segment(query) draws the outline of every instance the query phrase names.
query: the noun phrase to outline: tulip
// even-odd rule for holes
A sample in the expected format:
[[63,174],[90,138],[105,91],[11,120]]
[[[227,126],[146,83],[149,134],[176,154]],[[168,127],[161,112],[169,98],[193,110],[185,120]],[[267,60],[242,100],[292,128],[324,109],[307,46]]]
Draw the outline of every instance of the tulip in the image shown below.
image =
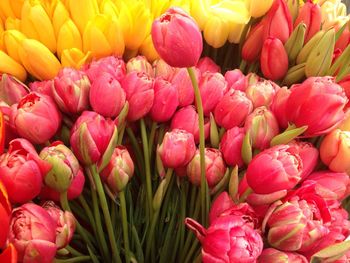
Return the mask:
[[[180,109],[175,113],[172,119],[171,124],[171,129],[179,129],[187,131],[193,135],[196,143],[200,142],[199,141],[199,133],[198,114],[193,105],[191,105]],[[205,134],[205,138],[208,138],[209,134],[210,126],[208,119],[205,123],[204,128]]]
[[256,261],[263,249],[263,242],[261,236],[252,227],[245,223],[244,219],[240,216],[232,215],[226,215],[218,218],[206,229],[198,223],[192,219],[186,217],[185,222],[186,226],[193,231],[201,243],[202,245],[202,259],[203,263],[218,262],[233,262],[252,263]]
[[126,148],[122,146],[118,146],[118,147],[114,149],[111,159],[107,166],[101,171],[101,177],[107,184],[113,193],[116,194],[124,190],[124,189],[133,176],[134,170],[134,165],[129,153]]
[[21,45],[21,41],[22,41],[27,38],[26,35],[21,32],[17,30],[11,29],[13,30],[6,30],[3,34],[3,38],[4,44],[6,48],[7,54],[16,61],[16,62],[21,63],[21,61],[18,52],[19,46]]
[[282,251],[272,248],[267,248],[262,251],[262,252],[257,261],[259,263],[268,263],[272,262],[277,263],[283,263],[287,262],[292,263],[306,263],[308,262],[306,258],[303,255],[295,253]]
[[87,24],[83,34],[83,49],[85,53],[91,51],[93,58],[99,58],[111,55],[119,56],[123,54],[124,50],[124,43],[122,33],[118,24],[116,20],[113,20],[109,17],[105,15],[97,15]]
[[142,56],[138,56],[129,60],[126,65],[127,73],[129,73],[133,71],[142,72],[143,72],[150,76],[153,76],[153,69],[151,64],[147,61],[146,57]]
[[278,85],[271,81],[267,80],[259,80],[258,82],[248,85],[248,86],[245,91],[247,96],[253,103],[254,108],[261,107],[259,106],[264,106],[269,107],[272,102],[275,95],[278,91],[280,89]]
[[[5,73],[11,75],[15,77],[21,81],[25,81],[25,80],[27,77],[27,73],[24,67],[4,52],[1,49],[0,52],[0,72]],[[1,48],[1,44],[0,46]]]
[[228,38],[230,28],[229,25],[226,20],[214,15],[210,15],[212,16],[209,16],[204,28],[203,31],[204,38],[208,44],[209,45],[214,48],[219,48],[223,46],[226,42]]
[[196,148],[193,136],[192,134],[184,130],[177,129],[173,129],[171,132],[167,132],[164,137],[161,145],[159,146],[157,151],[165,168],[174,168],[183,167],[187,165],[191,160],[196,152]]
[[[212,148],[205,148],[205,174],[206,178],[209,188],[212,188],[218,184],[224,176],[226,170],[226,166],[223,159],[221,152],[219,150]],[[200,157],[199,150],[197,150],[194,156],[187,166],[187,176],[189,180],[193,185],[200,186],[201,182],[200,161]]]
[[81,162],[85,165],[91,165],[96,163],[105,159],[109,160],[108,156],[110,157],[112,153],[116,135],[116,128],[113,121],[110,119],[106,119],[100,115],[95,112],[89,111],[84,111],[80,117],[76,121],[74,125],[71,130],[70,143],[72,147],[74,153],[77,158]]
[[218,196],[216,198],[212,203],[209,214],[209,222],[212,223],[226,211],[235,206],[235,204],[229,195],[229,193],[225,191]]
[[153,121],[160,122],[165,122],[171,119],[175,112],[179,104],[178,95],[178,91],[174,85],[167,81],[160,78],[156,78],[154,82],[154,102],[152,107],[150,110],[150,116]]
[[[178,72],[177,69],[170,66],[163,60],[161,59],[159,59],[153,62],[154,77],[161,77],[166,80],[169,81],[171,81],[174,85],[174,83],[172,80],[173,78],[176,73],[182,71],[181,68]],[[186,76],[188,76],[187,70],[186,72]],[[185,74],[182,75],[185,77]],[[188,77],[189,81],[191,80]],[[193,98],[192,101],[190,104],[193,102]],[[194,96],[193,94],[192,97]]]
[[61,65],[57,58],[53,55],[47,47],[40,42],[36,40],[32,39],[24,39],[21,43],[18,52],[21,62],[28,72],[36,78],[40,80],[44,80],[53,79],[58,73],[61,67]]
[[28,88],[21,82],[15,78],[11,76],[6,74],[2,74],[0,78],[0,99],[6,103],[10,106],[14,104],[20,102],[21,98],[28,94]]
[[254,157],[248,166],[246,174],[248,185],[252,188],[255,193],[262,194],[268,194],[282,190],[291,190],[301,179],[303,165],[302,160],[294,147],[286,145],[278,145],[263,151]]
[[251,101],[247,97],[245,93],[238,90],[231,89],[226,93],[216,106],[214,113],[215,119],[217,124],[225,128],[226,129],[230,129],[236,126],[242,126],[244,123],[247,116],[251,113],[253,109],[253,105]]
[[121,83],[122,87],[126,94],[126,98],[129,104],[129,109],[127,119],[130,121],[134,121],[140,119],[146,115],[151,109],[153,105],[154,97],[154,88],[153,90],[154,81],[149,76],[144,73],[136,72],[131,72],[125,77]]
[[221,140],[220,145],[220,151],[221,151],[225,161],[227,165],[232,166],[238,165],[238,167],[242,167],[244,163],[241,155],[241,151],[243,142],[243,139],[245,135],[244,130],[243,128],[234,127],[232,128],[227,130],[224,134]]
[[57,37],[57,54],[60,59],[62,55],[62,53],[65,49],[69,49],[76,48],[80,50],[82,50],[82,39],[79,31],[77,27],[73,22],[72,20],[68,19],[60,28]]
[[211,58],[207,57],[202,57],[204,58],[199,59],[198,64],[197,62],[196,68],[198,68],[202,74],[207,71],[214,73],[218,73],[220,72],[220,68]]
[[48,48],[52,53],[56,53],[56,39],[54,29],[49,16],[45,11],[43,7],[39,2],[33,1],[25,1],[25,2],[22,8],[21,23],[21,30],[26,36],[30,38],[35,39],[40,42]]
[[52,87],[52,91],[53,97],[61,111],[66,113],[75,115],[87,110],[89,106],[88,99],[90,87],[90,82],[87,76],[83,71],[77,70],[70,68],[63,68],[55,78]]
[[250,31],[243,45],[242,50],[242,58],[250,63],[254,62],[255,61],[259,58],[263,45],[264,41],[264,22],[260,22],[254,26]]
[[29,83],[29,87],[32,92],[41,93],[39,94],[45,95],[49,97],[53,98],[52,89],[53,84],[53,80],[48,80],[46,81],[36,81]]
[[12,210],[8,195],[5,187],[1,181],[0,182],[0,223],[3,229],[0,233],[0,248],[4,248],[5,245],[7,240],[10,223],[11,210]]
[[288,68],[288,56],[281,41],[277,38],[268,37],[265,41],[263,45],[260,59],[261,69],[265,77],[273,80],[277,80],[282,78],[286,75]]
[[81,67],[91,61],[91,52],[84,53],[80,50],[76,48],[71,48],[73,49],[66,49],[62,51],[61,57],[61,61],[62,67],[71,67],[76,69],[80,69]]
[[[308,136],[312,136],[324,134],[331,130],[343,120],[344,116],[344,108],[348,100],[342,88],[334,82],[333,78],[327,77],[310,77],[300,85],[296,85],[291,88],[291,93],[287,102],[286,111],[287,121],[294,123],[298,128],[307,124],[308,128],[304,135]],[[311,112],[314,114],[309,114]]]
[[24,1],[22,0],[17,0],[9,1],[11,0],[6,0],[1,2],[0,7],[1,8],[4,15],[4,16],[9,17],[17,17],[19,18],[21,14],[21,9]]
[[283,0],[275,0],[271,8],[266,15],[266,20],[263,22],[265,23],[264,28],[264,39],[271,37],[279,39],[283,44],[287,41],[293,30],[292,18],[288,8],[287,3]]
[[[176,73],[175,72],[171,80],[171,83],[176,87],[178,91],[179,101],[179,105],[180,107],[184,107],[192,104],[194,100],[194,91],[193,89],[191,80],[188,74],[186,69],[182,68],[183,69],[179,69]],[[197,82],[199,81],[200,75],[200,71],[196,68],[195,73]]]
[[262,150],[268,148],[273,137],[275,137],[279,132],[278,122],[272,112],[263,106],[257,108],[246,118],[244,127],[246,132],[250,134],[250,140],[251,138],[253,148],[256,148]]
[[120,112],[124,106],[126,99],[126,95],[120,84],[111,74],[107,73],[103,73],[95,79],[92,83],[89,94],[90,102],[92,109],[96,112],[106,117],[116,117]]
[[58,36],[60,29],[65,22],[70,19],[70,15],[69,12],[62,1],[55,1],[55,5],[52,11],[52,13],[51,17],[52,23],[56,37]]
[[273,0],[270,0],[258,1],[251,0],[246,4],[250,7],[248,7],[249,12],[252,17],[257,18],[263,16],[271,7],[273,3]]
[[39,262],[48,263],[53,261],[56,253],[57,248],[55,243],[56,237],[56,222],[51,217],[47,211],[41,207],[32,203],[27,203],[13,210],[10,228],[9,240],[15,247],[18,253],[18,258],[19,262]]
[[277,120],[280,127],[284,129],[288,127],[288,121],[286,115],[286,108],[288,99],[291,92],[287,87],[282,87],[276,92],[274,97],[270,106],[270,108]]
[[77,26],[81,34],[83,34],[86,26],[87,26],[88,22],[94,18],[99,12],[98,5],[96,0],[85,0],[78,2],[74,0],[68,0],[66,6],[67,8],[70,12],[72,19]]
[[235,69],[235,70],[226,71],[225,75],[224,76],[227,83],[228,90],[233,89],[243,91],[245,91],[248,85],[248,80],[239,69]]
[[303,23],[306,25],[305,39],[304,43],[308,42],[312,36],[320,30],[322,21],[321,10],[320,6],[311,2],[306,2],[301,8],[297,17],[294,23],[294,28],[296,28],[298,24]]
[[335,172],[345,172],[350,173],[350,166],[348,158],[349,154],[350,140],[350,131],[342,131],[339,129],[335,129],[324,137],[320,147],[320,155],[322,162],[326,164],[329,168],[331,170]]
[[174,67],[191,67],[197,65],[199,59],[202,52],[203,45],[202,42],[202,37],[200,32],[198,26],[192,18],[179,8],[172,7],[164,14],[153,22],[152,29],[152,38],[155,48],[161,57],[165,62]]
[[200,92],[202,99],[202,103],[203,107],[204,115],[208,116],[211,112],[213,112],[216,106],[221,100],[226,92],[227,88],[227,84],[224,77],[220,73],[216,73],[206,72],[201,76],[199,83],[199,86]]
[[[11,113],[15,127],[20,136],[29,140],[34,143],[43,143],[50,139],[58,130],[60,126],[61,122],[61,116],[55,104],[51,98],[41,94],[33,92],[31,92],[20,100],[17,107],[14,107]],[[35,124],[33,125],[27,125],[29,124]]]
[[57,249],[65,248],[70,242],[73,236],[75,230],[76,224],[74,216],[71,212],[67,211],[62,211],[58,206],[57,207],[53,201],[46,201],[42,206],[48,213],[52,219],[56,222],[57,227],[56,228],[56,236],[55,243],[57,247]]

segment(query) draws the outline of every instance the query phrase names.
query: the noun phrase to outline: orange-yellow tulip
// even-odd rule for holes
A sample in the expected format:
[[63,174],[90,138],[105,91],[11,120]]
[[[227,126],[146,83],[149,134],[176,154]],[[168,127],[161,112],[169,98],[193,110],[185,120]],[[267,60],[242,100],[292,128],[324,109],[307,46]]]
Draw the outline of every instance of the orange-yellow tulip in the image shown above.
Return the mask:
[[0,50],[0,72],[9,74],[14,76],[21,81],[25,81],[26,77],[27,77],[27,73],[23,66],[17,62],[12,58],[4,52]]

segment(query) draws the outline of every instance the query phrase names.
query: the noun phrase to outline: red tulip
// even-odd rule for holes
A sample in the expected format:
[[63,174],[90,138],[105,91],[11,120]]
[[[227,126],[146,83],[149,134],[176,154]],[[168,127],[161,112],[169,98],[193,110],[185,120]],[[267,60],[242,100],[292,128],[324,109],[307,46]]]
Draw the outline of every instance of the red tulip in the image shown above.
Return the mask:
[[142,56],[139,55],[130,59],[127,63],[126,66],[127,73],[129,73],[133,71],[139,72],[143,72],[150,76],[153,76],[153,69],[151,64],[147,61],[146,57]]
[[287,87],[281,87],[276,93],[274,97],[270,106],[270,108],[276,118],[278,122],[280,127],[284,129],[288,127],[288,121],[286,115],[286,108],[288,99],[291,92]]
[[0,255],[0,262],[7,263],[17,263],[18,261],[18,257],[16,249],[13,244],[9,244],[6,248]]
[[153,43],[156,50],[162,59],[166,61],[170,66],[177,67],[191,67],[197,65],[199,59],[202,52],[203,45],[202,40],[202,36],[196,22],[185,12],[181,9],[176,7],[172,7],[153,22],[151,34]]
[[261,107],[259,106],[264,106],[269,107],[273,100],[276,93],[279,91],[280,87],[275,83],[269,80],[267,80],[261,79],[256,82],[249,85],[248,86],[245,91],[248,98],[252,101],[254,108]]
[[261,21],[252,28],[247,37],[247,38],[244,43],[242,49],[242,58],[250,63],[254,62],[254,61],[258,60],[259,57],[261,52],[264,41],[264,25],[263,21]]
[[[0,231],[0,249],[4,248],[5,245],[8,237],[8,233],[10,224],[11,211],[12,209],[5,186],[0,182],[0,226],[1,224],[2,231]],[[1,254],[0,257],[1,259]]]
[[220,150],[222,153],[225,161],[227,165],[232,166],[238,165],[238,167],[242,167],[244,163],[243,162],[241,152],[243,141],[245,134],[244,128],[234,127],[225,132],[221,140],[220,145]]
[[[191,80],[188,74],[187,69],[183,68],[181,68],[175,73],[174,74],[171,83],[177,88],[179,101],[179,105],[180,107],[184,107],[192,104],[194,100],[194,91],[193,89]],[[196,76],[197,82],[199,81],[200,74],[201,74],[199,70],[195,69],[194,71]]]
[[6,74],[2,74],[1,76],[0,74],[0,99],[10,106],[13,104],[18,103],[22,98],[23,97],[28,94],[28,89],[23,83],[11,76]]
[[221,71],[219,66],[209,57],[202,57],[198,62],[196,66],[200,71],[202,73],[209,71],[207,72],[217,73]]
[[209,222],[211,223],[220,216],[226,211],[235,205],[235,204],[229,195],[228,192],[224,191],[212,202],[209,214]]

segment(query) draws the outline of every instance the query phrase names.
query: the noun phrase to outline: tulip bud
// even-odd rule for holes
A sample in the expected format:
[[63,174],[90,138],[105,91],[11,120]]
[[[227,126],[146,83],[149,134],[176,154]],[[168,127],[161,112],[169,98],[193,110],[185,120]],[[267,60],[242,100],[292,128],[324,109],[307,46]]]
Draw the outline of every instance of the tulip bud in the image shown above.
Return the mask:
[[108,164],[101,172],[101,177],[107,184],[113,193],[115,194],[123,191],[127,184],[131,179],[133,175],[134,171],[134,165],[129,153],[126,148],[122,146],[118,146],[118,147],[114,149],[112,156]]
[[0,78],[0,99],[6,103],[10,106],[14,104],[19,102],[22,98],[23,97],[28,94],[28,87],[26,87],[23,83],[11,76],[6,74],[2,74]]
[[213,222],[226,211],[231,208],[235,206],[235,204],[229,195],[228,192],[225,191],[221,193],[212,203],[209,214],[209,220],[211,224]]
[[11,75],[15,77],[21,81],[25,81],[27,77],[27,73],[24,67],[4,52],[1,49],[0,51],[0,72],[5,73]]
[[289,63],[290,65],[294,65],[298,55],[302,49],[304,45],[306,26],[304,23],[299,23],[294,29],[290,37],[287,41],[284,46],[287,54],[288,56]]
[[265,39],[262,50],[260,59],[261,69],[265,77],[273,80],[277,80],[283,78],[287,72],[288,68],[288,57],[283,45],[281,41],[277,38],[270,38]]
[[241,152],[243,141],[243,139],[245,135],[244,130],[243,128],[234,127],[232,128],[227,130],[224,134],[221,140],[220,145],[220,151],[221,151],[225,161],[227,165],[232,166],[238,165],[236,166],[241,167],[244,165],[242,157]]
[[203,30],[203,35],[205,40],[208,44],[209,45],[214,48],[219,48],[223,46],[226,42],[228,38],[230,28],[229,25],[226,20],[225,20],[220,17],[214,15],[210,15],[212,16],[209,16],[207,21]]
[[10,224],[11,210],[12,210],[11,206],[6,189],[2,182],[0,180],[0,221],[3,231],[0,232],[0,248],[4,248],[5,245],[7,241],[8,236],[8,232]]
[[178,95],[178,91],[174,85],[167,81],[160,78],[156,78],[154,82],[154,102],[152,107],[150,110],[150,116],[153,121],[160,122],[165,122],[171,119],[175,112],[179,104]]
[[85,70],[91,82],[95,79],[103,72],[109,73],[116,79],[120,82],[123,80],[126,74],[126,69],[125,62],[121,59],[117,58],[113,56],[109,56],[95,61],[86,66]]
[[78,2],[74,0],[68,0],[66,6],[69,11],[72,18],[72,19],[77,26],[81,34],[83,34],[84,30],[90,20],[91,21],[99,12],[99,10],[98,5],[96,0],[84,0],[80,2]]
[[198,68],[202,74],[207,71],[214,73],[220,72],[220,67],[209,57],[202,57],[198,62],[196,66],[196,68]]
[[[205,174],[206,178],[209,188],[212,188],[218,184],[224,176],[226,171],[226,166],[223,159],[221,152],[219,150],[212,148],[205,148]],[[194,156],[187,166],[187,176],[190,182],[194,185],[199,186],[201,182],[200,161],[200,157],[199,150],[197,150]]]
[[112,118],[118,116],[124,106],[126,99],[126,95],[119,82],[113,76],[108,73],[103,73],[93,81],[91,85],[89,96],[92,109],[99,114],[103,115],[103,116]]
[[[168,65],[164,60],[160,59],[157,60],[153,62],[154,77],[161,77],[166,80],[170,81],[174,84],[172,80],[174,76],[176,73],[176,69]],[[186,73],[188,76],[187,70]],[[190,104],[193,102],[193,98],[192,101]],[[181,71],[180,69],[179,71]],[[192,96],[194,96],[193,94]]]
[[317,32],[303,47],[300,51],[297,57],[296,62],[298,64],[300,64],[306,62],[312,50],[316,49],[315,48],[319,43],[319,42],[323,36],[324,36],[325,32],[321,30],[322,31]]
[[[183,68],[175,72],[172,78],[171,83],[176,87],[178,91],[179,101],[179,105],[180,107],[184,107],[192,104],[194,100],[194,91],[193,89],[191,80],[187,71],[187,69]],[[199,81],[200,75],[201,75],[199,70],[195,68],[195,74],[197,82]]]
[[247,116],[251,113],[253,109],[253,105],[251,101],[247,97],[245,93],[238,90],[231,89],[226,93],[216,106],[214,111],[216,123],[226,129],[230,129],[236,126],[242,126],[244,123]]
[[52,93],[53,97],[61,111],[66,113],[75,115],[79,114],[88,108],[88,98],[90,87],[90,82],[86,74],[82,71],[77,70],[70,68],[63,68],[55,78],[54,83],[52,87]]
[[153,76],[153,69],[151,64],[147,61],[146,57],[142,56],[138,56],[129,60],[126,65],[127,73],[129,73],[133,71],[142,72],[143,72],[150,76]]
[[265,27],[263,22],[260,22],[252,28],[247,37],[247,38],[244,43],[242,49],[242,58],[250,63],[254,62],[255,61],[259,58],[262,48],[264,41],[264,27]]
[[154,91],[153,86],[154,84],[152,79],[145,73],[135,72],[131,72],[125,77],[121,83],[122,87],[126,94],[126,98],[129,104],[129,109],[127,119],[130,121],[135,121],[143,117],[151,110],[154,100]]
[[12,30],[6,30],[3,34],[3,38],[4,44],[6,48],[7,54],[16,61],[16,62],[21,63],[21,62],[18,51],[20,44],[21,46],[21,41],[22,41],[27,38],[23,33],[17,30]]
[[62,51],[61,57],[61,61],[62,67],[69,67],[77,69],[81,69],[81,67],[91,61],[91,52],[84,53],[80,50],[76,48],[71,48],[73,49],[66,49]]
[[264,249],[259,257],[257,262],[260,263],[268,263],[272,262],[277,263],[283,263],[287,262],[292,263],[306,263],[308,262],[306,258],[300,254],[290,252],[280,251],[276,249],[272,248],[267,248],[265,249]]
[[248,0],[248,6],[249,12],[252,17],[257,18],[263,16],[271,7],[273,3],[273,0],[269,0],[259,1],[250,0],[249,2]]
[[71,49],[76,48],[80,50],[82,50],[82,39],[79,31],[77,27],[73,22],[72,20],[68,19],[60,28],[57,37],[57,54],[59,58],[61,58],[62,52],[66,49]]
[[232,70],[226,71],[226,72],[224,76],[227,83],[228,90],[230,89],[234,89],[242,91],[245,91],[248,85],[248,80],[244,75],[239,69],[234,69],[236,70]]
[[[179,8],[175,7],[171,8],[164,14],[153,22],[152,29],[152,38],[155,48],[161,57],[165,62],[174,67],[191,67],[197,64],[201,54],[203,46],[202,41],[202,37],[197,24],[192,18]],[[172,43],[178,43],[175,45]]]
[[32,92],[41,93],[39,94],[45,95],[49,97],[53,98],[52,89],[53,84],[53,80],[48,80],[46,81],[36,81],[29,83],[29,87]]
[[288,127],[288,122],[286,116],[286,107],[288,99],[290,94],[290,90],[286,87],[283,87],[277,91],[274,97],[270,106],[270,108],[277,120],[280,127],[284,129]]
[[55,5],[53,10],[52,11],[52,15],[50,16],[52,21],[52,23],[56,37],[58,36],[61,26],[68,20],[70,19],[70,15],[69,12],[62,1],[55,1]]
[[294,147],[286,145],[279,145],[263,151],[254,157],[248,166],[246,174],[248,185],[252,188],[255,193],[262,194],[268,194],[282,190],[290,190],[300,181],[303,167],[302,160],[294,148]]
[[249,85],[248,86],[245,92],[246,92],[247,97],[252,101],[254,108],[260,107],[263,106],[269,107],[272,102],[274,97],[276,93],[280,88],[278,85],[273,82],[269,80],[261,80]]

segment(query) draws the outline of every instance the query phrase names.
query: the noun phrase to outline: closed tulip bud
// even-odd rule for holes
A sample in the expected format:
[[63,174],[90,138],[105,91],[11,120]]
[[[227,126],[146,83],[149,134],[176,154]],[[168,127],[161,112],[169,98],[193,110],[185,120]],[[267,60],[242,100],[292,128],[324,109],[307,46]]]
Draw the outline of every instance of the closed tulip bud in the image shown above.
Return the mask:
[[164,14],[153,22],[152,29],[152,38],[155,48],[163,60],[164,59],[170,66],[177,67],[191,67],[197,64],[201,54],[203,46],[201,34],[197,24],[190,16],[180,9],[175,7],[171,8]]
[[24,1],[22,0],[12,0],[14,1],[9,0],[5,0],[1,2],[0,7],[2,10],[4,16],[9,17],[16,17],[20,18],[22,6]]
[[226,72],[224,76],[227,83],[228,90],[229,89],[233,89],[243,91],[245,91],[248,86],[248,80],[239,69],[234,69],[236,70],[231,70]]
[[[191,80],[187,71],[185,68],[183,68],[178,70],[175,72],[171,81],[172,84],[176,87],[178,91],[179,101],[179,105],[180,107],[184,107],[190,105],[194,102],[194,91],[193,89]],[[195,74],[197,82],[198,82],[201,74],[200,73],[199,69],[195,69]]]
[[133,71],[142,72],[143,72],[150,76],[153,76],[153,69],[151,64],[147,61],[146,57],[142,56],[138,56],[129,60],[126,65],[127,73],[129,73]]
[[110,74],[116,79],[120,82],[123,80],[126,74],[126,66],[124,60],[113,56],[109,56],[92,62],[88,65],[84,69],[88,76],[90,80],[91,81],[92,81],[98,77],[102,72],[105,72]]
[[305,43],[309,41],[310,38],[320,30],[322,21],[321,10],[320,6],[311,2],[306,2],[301,8],[299,12],[298,16],[294,23],[295,28],[298,24],[303,23],[306,25],[305,42]]
[[[198,113],[197,113],[195,108],[193,105],[189,105],[178,110],[174,115],[171,122],[171,129],[177,129],[184,130],[190,133],[194,136],[195,142],[198,143],[199,141],[199,130]],[[208,119],[205,119],[204,129],[205,133],[205,138],[208,138],[209,136],[210,127],[210,123]]]
[[262,48],[264,41],[264,23],[261,21],[251,29],[243,45],[242,50],[242,58],[250,63],[254,62],[255,61],[259,58]]
[[58,36],[60,29],[65,22],[70,19],[70,15],[69,12],[62,1],[55,1],[55,6],[53,10],[52,11],[52,23],[56,37]]
[[228,38],[229,43],[233,43],[236,44],[240,43],[242,35],[242,34],[244,31],[246,25],[244,24],[233,24],[231,26]]
[[66,49],[62,51],[61,57],[61,61],[62,67],[69,67],[77,69],[81,69],[83,65],[84,65],[91,61],[91,52],[84,53],[80,50],[76,48],[71,48],[73,49]]
[[175,112],[179,104],[178,91],[174,85],[167,81],[161,78],[156,78],[154,82],[154,100],[152,108],[150,110],[150,116],[153,121],[160,122],[165,122],[171,119]]
[[209,116],[210,112],[213,112],[217,104],[220,102],[227,90],[227,83],[224,77],[224,76],[219,73],[217,73],[205,72],[201,77],[199,82],[199,86],[200,94],[201,95],[204,114],[205,116]]
[[287,5],[284,0],[275,0],[271,8],[266,15],[264,29],[264,39],[271,37],[279,39],[283,44],[287,41],[293,30],[292,16],[291,15]]
[[271,104],[274,98],[276,93],[279,91],[280,87],[275,83],[269,80],[264,80],[262,79],[255,83],[248,86],[245,92],[248,98],[252,101],[254,108],[260,107],[263,106],[269,107]]
[[71,49],[76,48],[80,50],[82,50],[82,39],[79,31],[75,24],[74,24],[72,20],[68,19],[60,28],[59,32],[57,36],[57,54],[59,58],[61,58],[62,52],[66,49]]
[[86,54],[89,50],[94,58],[99,58],[111,55],[121,56],[124,52],[124,42],[122,32],[117,21],[105,15],[97,15],[87,24],[83,34],[83,49]]
[[37,1],[25,1],[22,9],[21,22],[21,30],[26,36],[30,38],[35,39],[40,42],[48,48],[52,53],[56,53],[56,39],[54,29],[49,16],[46,12],[42,5]]
[[161,145],[159,146],[157,151],[165,168],[174,168],[185,167],[191,160],[196,152],[196,148],[193,136],[192,134],[184,130],[177,129],[173,129],[172,131],[166,133],[164,137]]
[[220,145],[220,151],[221,151],[225,161],[227,165],[232,166],[238,165],[236,166],[241,167],[244,165],[242,157],[241,152],[242,147],[243,139],[245,135],[244,130],[243,128],[234,127],[232,128],[227,130],[224,134],[221,140]]
[[226,42],[228,38],[230,28],[229,25],[226,20],[223,19],[214,15],[210,15],[208,19],[203,30],[203,32],[204,38],[207,43],[214,48],[219,48],[223,46]]
[[11,57],[1,50],[0,51],[0,70],[3,74],[4,73],[11,75],[15,77],[21,81],[25,81],[27,77],[27,73],[25,69],[21,64],[17,62]]
[[3,34],[3,39],[6,50],[9,56],[11,56],[17,62],[21,63],[21,61],[18,53],[18,49],[21,44],[21,41],[27,38],[26,37],[22,32],[21,32],[17,30],[6,30]]
[[275,137],[279,132],[279,128],[277,120],[271,111],[266,108],[267,107],[262,106],[255,109],[246,119],[244,127],[246,132],[249,133],[253,148],[262,150],[268,148],[273,137]]
[[[308,126],[308,128],[304,135],[311,136],[326,134],[342,121],[344,117],[344,108],[348,100],[342,88],[338,84],[334,83],[334,79],[329,77],[310,77],[300,85],[296,85],[291,88],[291,93],[288,99],[286,110],[286,115],[289,122],[294,123],[297,127]],[[309,112],[313,112],[313,114],[309,114]]]
[[89,111],[84,111],[80,117],[76,121],[74,125],[71,130],[70,144],[77,159],[85,165],[91,165],[103,160],[107,155],[110,157],[114,148],[115,147],[111,147],[116,144],[115,140],[116,128],[113,121],[110,119],[106,119],[100,115],[95,112]]
[[273,0],[266,0],[258,2],[256,1],[251,0],[249,1],[248,2],[248,8],[249,12],[252,17],[257,18],[263,16],[271,7],[273,3]]
[[108,73],[103,73],[95,79],[94,79],[91,85],[89,98],[92,109],[103,116],[113,118],[117,116],[121,111],[126,101],[126,96],[125,92],[122,88],[118,80],[116,80],[113,76]]
[[286,74],[288,70],[288,56],[281,41],[277,38],[272,38],[270,37],[265,40],[262,50],[260,60],[261,69],[265,77],[274,80],[278,80],[283,78]]
[[291,92],[290,91],[287,87],[281,87],[276,93],[274,97],[270,106],[270,108],[277,120],[280,127],[284,129],[288,127],[288,121],[286,115],[286,108],[288,99]]
[[10,228],[9,240],[16,248],[18,255],[18,262],[53,262],[57,248],[55,243],[56,237],[56,223],[45,209],[33,203],[27,203],[13,210]]
[[294,29],[291,35],[284,45],[285,50],[288,56],[289,64],[290,66],[294,65],[298,55],[302,49],[304,45],[304,43],[306,32],[306,25],[303,23],[299,23]]
[[61,115],[52,99],[51,98],[41,94],[32,92],[27,95],[21,99],[17,106],[13,108],[11,115],[12,115],[13,122],[19,135],[22,137],[27,139],[34,143],[40,144],[45,142],[55,135],[59,128],[61,124]]
[[[218,184],[224,176],[226,170],[226,166],[221,153],[219,150],[212,148],[205,148],[205,172],[206,180],[208,184],[209,188],[212,188]],[[200,186],[201,181],[200,162],[200,157],[199,150],[197,150],[191,161],[189,163],[187,167],[187,176],[189,180],[193,185]]]
[[19,102],[22,98],[23,97],[28,94],[28,87],[26,87],[23,83],[11,76],[6,74],[2,74],[0,78],[0,99],[6,103],[10,106],[14,104]]
[[[159,60],[154,61],[152,65],[153,66],[154,76],[155,77],[161,77],[166,80],[171,82],[174,84],[172,81],[173,78],[176,73],[182,70],[177,70],[177,69],[170,66],[163,60],[161,59],[157,59]],[[187,76],[188,74],[186,70]],[[192,101],[193,103],[193,98]],[[193,94],[192,96],[194,96]]]
[[54,82],[52,86],[52,93],[53,97],[61,111],[70,114],[76,115],[88,109],[89,105],[88,99],[90,87],[90,82],[86,74],[82,71],[77,70],[70,68],[63,68],[59,73],[57,77],[55,77]]
[[253,110],[253,105],[251,101],[247,97],[245,93],[238,90],[231,89],[225,94],[216,106],[214,113],[215,119],[217,124],[226,129],[230,129],[236,126],[241,126],[245,123],[246,118]]
[[21,43],[18,51],[21,62],[29,73],[39,80],[44,80],[53,79],[58,73],[61,67],[61,65],[57,58],[50,51],[47,47],[38,41],[31,39],[24,39]]
[[218,73],[221,71],[219,66],[209,57],[202,57],[198,62],[196,66],[196,68],[198,68],[202,74],[207,71],[214,73]]
[[53,98],[52,87],[54,84],[53,80],[49,80],[45,81],[36,81],[29,83],[29,87],[32,92],[34,92],[42,94],[47,96]]
[[335,172],[345,172],[350,173],[350,161],[348,157],[349,156],[350,140],[350,131],[342,131],[339,129],[335,129],[330,133],[326,135],[321,144],[320,149],[320,155],[322,162],[326,164],[329,168],[331,170]]
[[95,17],[99,12],[99,10],[98,5],[96,0],[85,0],[78,2],[74,0],[68,0],[67,3],[67,8],[70,12],[71,17],[74,22],[77,26],[81,34],[83,34],[86,26],[87,26],[88,22],[95,18]]
[[52,201],[47,201],[41,206],[45,209],[56,224],[56,236],[55,243],[57,247],[57,249],[61,249],[66,247],[70,242],[72,238],[75,231],[76,225],[75,218],[73,214],[71,212],[67,211],[63,211]]
[[146,57],[148,61],[152,62],[158,59],[160,59],[160,57],[154,46],[151,35],[148,35],[142,43],[139,49],[140,54],[141,54]]
[[121,83],[122,87],[126,94],[126,98],[129,104],[129,109],[127,119],[130,121],[135,121],[145,116],[151,109],[153,105],[154,99],[153,79],[144,73],[136,72],[131,72],[125,77]]
[[303,169],[303,165],[302,160],[294,147],[286,145],[279,145],[263,151],[254,157],[248,166],[246,174],[248,185],[252,188],[255,193],[262,194],[268,194],[282,190],[290,190],[301,180],[301,176]]
[[209,219],[210,223],[212,222],[220,216],[226,211],[231,208],[235,206],[235,204],[231,198],[228,192],[225,191],[216,197],[216,198],[212,203],[209,214]]
[[281,251],[273,248],[267,248],[262,251],[262,252],[257,261],[259,263],[268,263],[272,262],[277,263],[286,263],[284,262],[293,263],[306,263],[308,262],[306,258],[302,255],[297,253]]
[[319,43],[319,42],[324,35],[325,33],[325,32],[321,30],[315,34],[303,47],[300,51],[297,57],[296,62],[298,64],[300,64],[306,62],[310,54],[316,47]]
[[10,223],[11,212],[12,208],[10,203],[6,189],[2,182],[0,180],[0,221],[3,231],[0,232],[0,248],[4,247],[7,240]]

